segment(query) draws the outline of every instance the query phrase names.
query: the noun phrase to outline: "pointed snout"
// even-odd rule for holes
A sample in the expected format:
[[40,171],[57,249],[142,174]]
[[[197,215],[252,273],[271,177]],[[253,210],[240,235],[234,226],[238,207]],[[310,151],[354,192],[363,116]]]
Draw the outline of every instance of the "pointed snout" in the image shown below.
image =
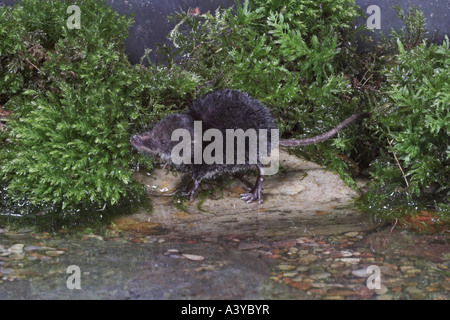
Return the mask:
[[139,135],[134,135],[130,138],[130,142],[134,147],[139,148],[143,146],[142,140],[140,139]]

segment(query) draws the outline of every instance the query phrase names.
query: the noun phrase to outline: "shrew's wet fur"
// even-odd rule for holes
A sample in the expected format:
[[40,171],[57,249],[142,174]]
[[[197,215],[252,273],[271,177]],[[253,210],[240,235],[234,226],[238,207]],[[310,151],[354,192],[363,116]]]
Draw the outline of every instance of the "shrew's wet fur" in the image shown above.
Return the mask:
[[[171,140],[172,133],[177,129],[184,128],[194,137],[194,121],[202,121],[202,133],[211,128],[218,129],[225,137],[226,129],[243,129],[244,132],[250,129],[260,130],[267,129],[267,147],[266,154],[270,154],[271,144],[270,133],[272,129],[276,129],[275,123],[268,109],[257,100],[251,97],[246,93],[235,90],[222,89],[207,94],[192,103],[185,113],[169,115],[158,122],[151,131],[138,135],[133,136],[130,140],[131,144],[137,149],[159,157],[163,162],[174,165],[178,170],[187,172],[193,177],[193,186],[187,194],[192,202],[195,193],[202,179],[209,178],[227,173],[235,172],[251,168],[252,164],[248,162],[249,148],[249,142],[245,142],[245,164],[239,164],[224,164],[208,164],[204,163],[196,164],[192,160],[190,163],[174,164],[171,159],[172,149],[180,142]],[[309,145],[321,142],[330,138],[351,123],[361,118],[369,117],[371,113],[363,112],[352,115],[334,128],[320,135],[304,139],[280,139],[279,145],[292,147]],[[258,150],[257,164],[258,176],[254,187],[247,193],[241,194],[241,199],[250,202],[257,200],[262,203],[261,191],[263,176],[263,171],[260,161],[260,155]],[[202,142],[202,150],[206,147],[206,143]],[[225,145],[222,150],[227,150]]]

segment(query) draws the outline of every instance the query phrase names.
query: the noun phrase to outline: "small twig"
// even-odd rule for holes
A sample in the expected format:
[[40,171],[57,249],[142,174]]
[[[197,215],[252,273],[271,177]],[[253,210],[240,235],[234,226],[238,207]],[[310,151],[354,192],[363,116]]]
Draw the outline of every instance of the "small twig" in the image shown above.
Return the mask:
[[361,86],[363,86],[368,82],[366,81],[370,80],[370,78],[374,75],[372,74],[371,74]]
[[209,85],[214,84],[214,82],[218,79],[223,76],[224,71],[222,69],[222,71],[213,77],[213,79],[206,81],[203,83],[197,86],[197,89],[199,89]]
[[43,75],[47,75],[42,71],[34,64],[30,61],[29,60],[27,57],[25,60],[27,62],[36,69],[38,70],[38,72],[42,73]]
[[398,219],[394,219],[395,221],[395,222],[391,229],[390,228],[390,233],[392,233],[392,232],[396,226],[398,222]]
[[104,211],[106,207],[106,202],[103,207],[103,208],[95,210],[98,211]]
[[363,81],[366,75],[369,71],[369,69],[367,69],[363,76],[362,75],[361,81],[357,81],[360,83]]
[[390,141],[387,137],[387,140],[391,149],[397,164],[399,168],[402,173],[404,179],[406,183],[407,187],[409,187],[409,184],[407,180],[404,172],[397,158],[394,150],[392,144],[393,139]]

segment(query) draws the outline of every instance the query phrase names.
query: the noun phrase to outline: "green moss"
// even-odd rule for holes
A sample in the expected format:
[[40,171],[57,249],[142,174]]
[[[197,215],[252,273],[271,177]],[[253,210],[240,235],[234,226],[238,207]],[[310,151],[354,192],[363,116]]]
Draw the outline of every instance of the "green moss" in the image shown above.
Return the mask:
[[187,92],[194,90],[198,84],[199,77],[176,66],[169,73],[166,68],[152,65],[148,68],[130,65],[124,52],[124,43],[133,20],[129,17],[121,16],[102,1],[88,0],[76,2],[83,13],[82,29],[69,30],[66,26],[67,7],[74,2],[53,0],[45,1],[26,0],[11,8],[0,7],[0,34],[7,36],[0,46],[0,92],[2,107],[14,113],[6,119],[4,127],[7,131],[2,134],[0,160],[0,183],[4,186],[11,201],[26,199],[30,203],[48,208],[96,207],[101,209],[105,204],[114,205],[131,194],[140,193],[143,188],[131,180],[132,168],[137,160],[151,170],[153,164],[146,158],[131,152],[129,137],[175,109],[184,107],[179,101],[186,99]]

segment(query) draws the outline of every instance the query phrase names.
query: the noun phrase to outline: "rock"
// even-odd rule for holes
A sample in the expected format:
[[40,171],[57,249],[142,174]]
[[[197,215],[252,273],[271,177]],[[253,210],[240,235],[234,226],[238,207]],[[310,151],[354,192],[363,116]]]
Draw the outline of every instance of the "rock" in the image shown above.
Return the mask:
[[197,261],[201,261],[204,260],[204,257],[199,255],[187,254],[182,254],[182,256],[189,260]]
[[31,245],[26,247],[25,246],[24,251],[35,251],[42,250],[43,247],[38,245]]
[[402,278],[383,278],[382,281],[385,284],[387,284],[391,287],[397,287],[402,286],[402,285],[404,282]]
[[317,256],[312,254],[308,254],[308,255],[303,256],[298,259],[298,263],[303,266],[305,266],[310,264],[318,260],[318,258]]
[[257,242],[241,242],[238,247],[238,250],[248,250],[257,249],[261,247],[262,245],[261,243]]
[[341,297],[357,295],[359,294],[355,291],[351,290],[343,290],[337,289],[339,290],[332,290],[327,293],[327,296],[334,297]]
[[145,185],[148,193],[155,194],[169,194],[175,192],[182,181],[185,174],[181,173],[173,174],[167,174],[166,170],[155,168],[151,176],[147,175],[142,172],[138,171],[133,173],[133,179],[144,185]]
[[439,285],[437,284],[433,284],[433,285],[425,287],[425,291],[428,292],[439,292],[440,290]]
[[417,287],[412,286],[406,288],[405,291],[410,297],[411,299],[418,300],[423,300],[426,296],[425,292],[417,288]]
[[349,257],[353,256],[353,253],[349,251],[345,250],[341,251],[341,257]]
[[326,297],[325,295],[325,300],[344,300],[344,297],[343,296],[333,295],[327,295]]
[[355,264],[360,262],[360,258],[340,258],[339,260],[346,263]]
[[301,272],[305,272],[309,270],[309,267],[307,266],[298,266],[296,269],[296,271]]
[[291,272],[287,272],[283,273],[284,278],[285,277],[289,277],[292,278],[296,276],[298,273],[299,272],[293,271]]
[[367,269],[359,269],[357,270],[352,270],[352,272],[351,272],[354,276],[358,277],[365,278],[369,277],[370,273],[367,273]]
[[299,274],[296,274],[296,276],[292,277],[292,280],[295,282],[299,282],[304,280],[304,276]]
[[273,243],[273,247],[281,248],[285,248],[292,247],[296,246],[297,242],[295,239],[291,239],[287,240],[279,241]]
[[290,271],[296,269],[296,266],[292,265],[278,265],[276,268],[281,271]]
[[326,294],[327,290],[323,288],[315,288],[317,289],[312,289],[308,291],[308,294],[317,295],[318,295],[322,296]]
[[313,274],[309,277],[312,279],[316,280],[325,279],[331,276],[331,273],[325,272],[321,273]]
[[50,251],[45,251],[45,253],[46,255],[54,257],[57,256],[61,255],[65,253],[65,251],[61,250],[48,250]]
[[328,288],[337,288],[341,289],[345,287],[343,284],[337,283],[330,283],[325,286]]
[[384,265],[380,267],[381,274],[383,275],[392,276],[396,276],[399,274],[398,269],[398,267],[392,264],[385,263]]
[[406,273],[409,275],[419,274],[422,273],[422,270],[415,268],[408,270]]
[[302,281],[298,282],[293,282],[289,283],[289,285],[300,290],[307,290],[311,287],[311,283]]
[[9,274],[13,274],[14,273],[14,269],[10,268],[0,267],[0,273],[5,275]]
[[360,233],[358,232],[348,232],[344,234],[345,236],[350,237],[355,237]]
[[356,290],[358,296],[362,299],[368,299],[374,295],[373,291],[368,289],[366,286],[363,286]]
[[402,273],[407,273],[407,271],[414,269],[414,267],[409,265],[403,265],[399,267],[401,268],[400,269]]
[[393,300],[393,296],[390,294],[382,294],[380,295],[375,299],[380,300]]
[[321,288],[323,289],[328,287],[328,284],[324,282],[314,282],[310,284],[313,286],[311,287],[317,288]]
[[104,241],[103,237],[99,235],[90,234],[83,236],[81,239],[82,241],[86,241],[92,239],[101,240],[99,241]]
[[22,244],[15,244],[8,248],[7,250],[3,249],[1,254],[0,255],[1,256],[9,256],[9,259],[14,260],[19,260],[24,258],[25,256],[23,252],[24,245]]
[[384,295],[388,292],[388,288],[383,284],[380,287],[380,289],[374,289],[374,292],[378,295]]
[[23,251],[24,245],[22,244],[16,244],[14,245],[9,248],[8,247],[8,252],[11,254],[19,254],[23,253]]
[[437,267],[442,270],[446,270],[449,268],[444,264],[437,264]]

